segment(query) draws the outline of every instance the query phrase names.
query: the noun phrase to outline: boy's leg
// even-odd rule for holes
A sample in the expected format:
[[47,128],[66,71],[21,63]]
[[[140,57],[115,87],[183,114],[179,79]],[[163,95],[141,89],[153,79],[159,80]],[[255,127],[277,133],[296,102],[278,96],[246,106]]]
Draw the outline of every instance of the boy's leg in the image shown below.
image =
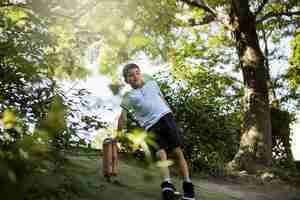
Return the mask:
[[195,200],[194,187],[191,180],[189,175],[189,171],[188,166],[181,148],[179,147],[178,146],[175,150],[177,158],[179,163],[181,175],[182,175],[184,180],[183,183],[183,195],[182,200]]
[[188,166],[183,153],[181,147],[177,147],[176,149],[175,147],[176,156],[178,160],[180,169],[180,172],[182,176],[185,180],[190,178],[189,173],[189,171]]
[[[171,181],[170,176],[170,172],[168,166],[163,164],[164,165],[160,166],[160,170],[161,176],[162,176],[164,180],[161,184],[162,195],[164,200],[168,200],[173,199],[174,195],[174,193],[176,190],[174,186]],[[163,149],[159,149],[157,153],[160,161],[165,162],[163,161],[167,161],[167,154],[165,150]]]
[[[169,181],[169,183],[171,179],[170,178],[170,172],[168,166],[163,165],[161,166],[160,167],[160,172],[162,177],[164,181]],[[167,161],[167,154],[165,150],[164,149],[160,149],[159,151],[158,149],[157,155],[158,153],[158,157],[161,162]]]
[[109,140],[105,140],[103,144],[103,174],[107,181],[110,181],[110,177],[112,173],[112,145],[110,141]]
[[112,176],[117,176],[118,174],[118,150],[117,141],[114,139],[113,138],[112,145]]

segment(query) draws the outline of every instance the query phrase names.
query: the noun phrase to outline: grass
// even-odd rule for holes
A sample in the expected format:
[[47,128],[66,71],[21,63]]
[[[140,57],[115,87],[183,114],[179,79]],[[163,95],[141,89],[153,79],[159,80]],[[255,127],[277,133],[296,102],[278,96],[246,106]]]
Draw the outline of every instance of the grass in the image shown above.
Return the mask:
[[[96,200],[104,199],[117,200],[122,200],[126,199],[135,200],[161,200],[160,189],[159,185],[161,181],[157,168],[153,167],[144,168],[139,165],[133,160],[123,159],[120,162],[120,174],[118,178],[120,184],[115,184],[106,182],[102,174],[102,157],[94,153],[93,154],[85,153],[81,153],[77,154],[71,154],[67,156],[67,161],[58,169],[54,171],[50,169],[42,169],[32,177],[31,182],[35,184],[28,185],[31,189],[26,198],[32,200],[36,199],[43,200]],[[222,192],[211,192],[202,187],[201,186],[201,180],[195,180],[195,190],[197,195],[197,199],[216,200],[236,200],[238,199]],[[180,179],[175,177],[174,182],[180,192],[181,190],[181,183]],[[47,165],[50,166],[49,162]]]
[[[23,181],[19,180],[17,186],[11,185],[10,189],[5,194],[1,193],[0,199],[23,200],[107,200],[122,200],[126,199],[135,200],[161,200],[160,189],[161,178],[156,167],[146,167],[140,164],[142,163],[124,156],[120,161],[120,174],[118,179],[121,184],[107,183],[102,174],[102,158],[99,152],[73,149],[68,152],[61,152],[62,157],[55,155],[56,161],[58,157],[61,162],[55,164],[49,160],[41,162],[42,167],[29,174]],[[299,196],[300,188],[295,190],[284,190],[281,184],[279,188],[267,185],[243,184],[229,185],[233,182],[206,179],[199,174],[194,174],[193,179],[197,200],[237,200],[248,199],[251,194],[251,200],[274,199],[294,199]],[[179,177],[172,175],[173,180],[176,187],[181,193],[181,181]],[[279,195],[283,196],[283,198],[279,198]],[[291,194],[289,191],[295,191]]]

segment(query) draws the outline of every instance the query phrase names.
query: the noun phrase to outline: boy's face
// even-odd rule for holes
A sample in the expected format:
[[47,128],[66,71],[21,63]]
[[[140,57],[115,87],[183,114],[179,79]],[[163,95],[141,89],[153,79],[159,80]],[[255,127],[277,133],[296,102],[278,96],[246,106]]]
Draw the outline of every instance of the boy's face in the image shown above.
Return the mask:
[[126,82],[133,88],[135,89],[140,88],[143,86],[144,82],[139,68],[132,68],[132,70],[131,68],[127,74],[126,78]]

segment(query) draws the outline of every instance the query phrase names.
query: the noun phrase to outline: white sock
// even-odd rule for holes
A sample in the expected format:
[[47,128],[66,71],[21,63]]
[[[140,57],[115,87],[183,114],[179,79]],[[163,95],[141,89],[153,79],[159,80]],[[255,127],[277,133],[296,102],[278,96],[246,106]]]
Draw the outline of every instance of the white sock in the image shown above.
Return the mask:
[[191,177],[185,177],[182,179],[186,182],[190,182],[191,183],[192,182],[190,178]]
[[167,182],[172,183],[171,178],[170,177],[166,177],[165,179],[164,177],[164,182]]

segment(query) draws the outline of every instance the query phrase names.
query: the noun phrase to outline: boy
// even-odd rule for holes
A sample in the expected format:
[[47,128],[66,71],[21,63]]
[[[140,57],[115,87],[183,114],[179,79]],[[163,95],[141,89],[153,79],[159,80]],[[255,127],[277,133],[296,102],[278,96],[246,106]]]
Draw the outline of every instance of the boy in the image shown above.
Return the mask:
[[[128,94],[124,96],[121,105],[127,109],[123,109],[118,121],[118,130],[121,131],[124,127],[126,110],[133,110],[139,125],[147,131],[155,134],[157,144],[159,148],[157,154],[161,161],[167,161],[167,150],[174,150],[179,163],[181,175],[183,176],[183,195],[182,200],[195,200],[194,188],[189,175],[188,165],[185,159],[181,148],[182,142],[180,132],[177,127],[171,110],[163,97],[159,87],[155,81],[151,80],[145,82],[142,76],[139,66],[132,63],[125,66],[123,70],[123,75],[125,82],[131,86],[132,90],[128,92]],[[175,188],[171,181],[168,167],[164,167],[161,171],[164,180],[161,185],[162,193],[163,198],[166,200],[173,199]]]

